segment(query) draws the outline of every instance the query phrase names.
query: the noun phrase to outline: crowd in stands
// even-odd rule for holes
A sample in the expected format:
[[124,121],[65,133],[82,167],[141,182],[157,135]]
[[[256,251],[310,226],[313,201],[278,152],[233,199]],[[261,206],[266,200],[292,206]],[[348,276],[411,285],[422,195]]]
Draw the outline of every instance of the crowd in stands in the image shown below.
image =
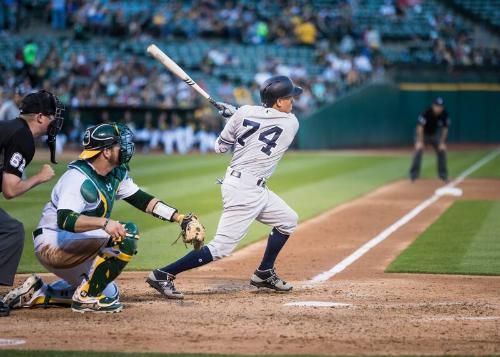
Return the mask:
[[[224,68],[237,68],[244,59],[231,52],[231,46],[218,45],[206,51],[203,61],[194,70],[220,81],[216,90],[217,99],[238,105],[258,103],[258,84],[273,74],[286,74],[304,88],[304,93],[296,102],[297,112],[305,113],[336,98],[341,93],[383,73],[387,65],[384,55],[384,33],[375,25],[369,23],[360,30],[356,20],[367,4],[365,0],[343,0],[326,2],[292,1],[228,1],[208,0],[176,1],[146,0],[141,1],[91,0],[14,1],[3,0],[0,7],[0,27],[14,34],[20,22],[29,23],[30,6],[34,8],[36,3],[47,3],[44,12],[47,23],[54,31],[70,37],[65,44],[67,49],[76,41],[105,37],[118,38],[128,41],[145,43],[153,37],[181,41],[203,38],[224,39],[221,43],[235,43],[256,46],[267,44],[277,44],[283,48],[298,46],[313,52],[314,71],[303,63],[291,62],[286,58],[275,56],[260,58],[254,77],[247,81],[224,76]],[[91,58],[84,52],[57,51],[54,47],[41,57],[36,41],[28,41],[16,51],[14,68],[2,69],[1,83],[4,102],[12,104],[16,92],[28,92],[34,88],[53,88],[66,104],[74,108],[89,106],[147,106],[167,108],[197,107],[204,103],[189,87],[160,67],[148,65],[146,56],[135,56],[128,58],[101,55]],[[422,0],[380,0],[376,15],[389,23],[402,23],[425,12],[428,28],[425,36],[415,35],[410,41],[410,51],[418,51],[425,47],[432,55],[431,63],[453,65],[499,65],[499,54],[497,50],[484,48],[474,43],[471,33],[457,24],[456,17],[447,10],[426,11]],[[204,87],[203,79],[195,78]]]

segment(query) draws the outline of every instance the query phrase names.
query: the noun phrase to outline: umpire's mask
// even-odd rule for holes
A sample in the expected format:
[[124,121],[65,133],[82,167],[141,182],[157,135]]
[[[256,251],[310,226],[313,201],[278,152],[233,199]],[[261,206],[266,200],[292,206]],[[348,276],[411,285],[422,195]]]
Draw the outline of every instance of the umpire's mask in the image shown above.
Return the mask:
[[47,142],[50,152],[50,158],[51,162],[57,164],[55,157],[55,149],[56,137],[61,130],[64,122],[63,111],[66,109],[57,96],[46,90],[40,90],[40,91],[28,94],[23,99],[21,103],[20,110],[21,114],[36,114],[40,113],[47,116],[54,116],[54,119],[50,123],[47,130]]

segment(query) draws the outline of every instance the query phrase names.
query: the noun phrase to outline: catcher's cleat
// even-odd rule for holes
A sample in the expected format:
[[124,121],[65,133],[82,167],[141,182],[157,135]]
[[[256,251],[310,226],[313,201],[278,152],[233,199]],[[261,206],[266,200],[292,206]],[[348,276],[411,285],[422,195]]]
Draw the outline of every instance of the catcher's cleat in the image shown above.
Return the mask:
[[10,312],[10,310],[9,306],[1,301],[0,302],[0,317],[4,317],[9,316]]
[[101,294],[95,297],[93,296],[89,296],[86,289],[88,285],[84,281],[76,290],[73,295],[71,308],[75,312],[83,313],[87,312],[100,313],[113,313],[122,311],[123,305],[119,301],[119,296],[118,292],[113,296],[108,296]]
[[169,273],[163,273],[164,277],[158,278],[153,270],[149,275],[146,281],[151,287],[155,289],[167,298],[170,299],[183,299],[184,297],[183,293],[179,292],[175,287],[173,281],[175,278],[175,276]]
[[258,288],[266,288],[281,292],[287,292],[292,290],[293,286],[280,278],[278,276],[273,268],[267,270],[261,271],[257,269],[252,276],[250,280],[250,284]]
[[123,307],[118,298],[109,297],[104,295],[97,297],[89,297],[91,296],[83,297],[79,296],[78,298],[73,297],[73,302],[71,306],[72,311],[82,313],[88,312],[97,313],[114,313],[122,311]]
[[32,307],[34,302],[42,295],[44,299],[43,290],[44,284],[41,278],[34,274],[33,274],[29,277],[28,277],[22,285],[18,287],[13,289],[4,297],[3,302],[8,305],[12,309],[17,308],[28,307]]

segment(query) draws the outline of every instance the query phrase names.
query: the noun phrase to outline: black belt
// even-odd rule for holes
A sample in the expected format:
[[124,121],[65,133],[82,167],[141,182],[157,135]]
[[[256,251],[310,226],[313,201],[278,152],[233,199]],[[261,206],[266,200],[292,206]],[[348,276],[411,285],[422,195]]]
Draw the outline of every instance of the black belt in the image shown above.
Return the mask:
[[39,228],[33,231],[33,239],[35,239],[35,238],[43,233],[43,229],[41,228]]
[[[241,172],[234,170],[233,169],[230,173],[230,175],[237,178],[241,178],[242,174]],[[262,178],[259,178],[256,183],[257,186],[264,187],[266,183],[266,180]]]

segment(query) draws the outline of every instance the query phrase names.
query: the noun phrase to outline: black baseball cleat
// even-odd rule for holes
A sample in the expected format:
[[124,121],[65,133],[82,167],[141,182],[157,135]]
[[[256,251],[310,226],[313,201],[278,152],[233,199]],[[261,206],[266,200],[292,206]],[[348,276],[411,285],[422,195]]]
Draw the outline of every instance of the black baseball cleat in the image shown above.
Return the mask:
[[273,268],[266,270],[262,271],[257,269],[252,276],[250,280],[250,284],[258,288],[266,288],[281,292],[287,292],[292,290],[293,286],[280,278],[278,276]]
[[4,317],[9,316],[10,312],[10,308],[9,305],[3,302],[1,298],[0,301],[0,317]]
[[183,293],[177,291],[173,282],[175,276],[169,273],[165,273],[163,272],[157,273],[153,270],[145,281],[153,288],[169,299],[183,299],[184,297]]

